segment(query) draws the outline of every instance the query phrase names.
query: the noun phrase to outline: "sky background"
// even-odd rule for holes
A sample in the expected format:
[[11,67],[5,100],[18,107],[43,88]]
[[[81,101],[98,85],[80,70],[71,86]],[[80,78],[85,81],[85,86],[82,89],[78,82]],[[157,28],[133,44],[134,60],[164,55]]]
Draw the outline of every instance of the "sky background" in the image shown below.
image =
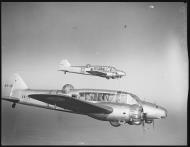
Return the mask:
[[[70,83],[76,88],[93,88],[128,91],[138,95],[141,99],[155,103],[164,107],[168,110],[168,117],[163,120],[159,120],[155,121],[155,130],[151,125],[146,124],[147,131],[143,133],[142,126],[133,126],[127,125],[116,128],[111,126],[108,122],[99,121],[89,117],[80,115],[54,111],[33,107],[18,104],[15,109],[11,109],[11,103],[2,101],[1,138],[2,144],[6,145],[10,144],[17,145],[29,144],[36,145],[84,145],[82,144],[93,145],[183,145],[187,144],[187,107],[188,85],[188,66],[187,43],[187,11],[186,4],[181,2],[160,3],[156,2],[152,3],[145,2],[133,3],[69,3],[26,2],[7,3],[3,2],[1,11],[2,43],[1,55],[2,59],[2,84],[14,73],[19,73],[30,89],[61,89],[65,84]],[[80,75],[71,73],[65,75],[63,72],[57,71],[59,62],[63,59],[67,59],[72,65],[84,65],[88,64],[97,65],[111,65],[126,72],[126,76],[120,79],[108,80],[100,77]]]

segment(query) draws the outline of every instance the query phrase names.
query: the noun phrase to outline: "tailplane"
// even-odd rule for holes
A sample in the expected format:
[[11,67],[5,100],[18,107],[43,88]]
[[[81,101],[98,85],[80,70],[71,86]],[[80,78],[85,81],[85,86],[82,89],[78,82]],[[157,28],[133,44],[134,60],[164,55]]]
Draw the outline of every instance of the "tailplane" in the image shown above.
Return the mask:
[[67,59],[65,59],[61,61],[60,64],[61,65],[66,67],[70,67],[71,65]]

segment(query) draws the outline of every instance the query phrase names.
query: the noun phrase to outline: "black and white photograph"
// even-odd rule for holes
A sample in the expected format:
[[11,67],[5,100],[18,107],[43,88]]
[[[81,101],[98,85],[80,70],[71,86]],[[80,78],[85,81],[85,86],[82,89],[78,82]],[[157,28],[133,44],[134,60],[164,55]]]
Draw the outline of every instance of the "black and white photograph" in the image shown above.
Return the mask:
[[1,145],[126,145],[187,145],[187,122],[188,80],[189,71],[188,66],[187,29],[187,2],[182,2],[1,2],[1,70],[1,141]]

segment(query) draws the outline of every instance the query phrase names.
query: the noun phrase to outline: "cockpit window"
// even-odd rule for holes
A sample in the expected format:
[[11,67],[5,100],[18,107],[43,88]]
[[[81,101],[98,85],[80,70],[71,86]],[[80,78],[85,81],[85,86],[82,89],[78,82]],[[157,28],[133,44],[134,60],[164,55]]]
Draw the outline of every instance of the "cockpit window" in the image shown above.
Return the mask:
[[116,68],[115,67],[111,67],[111,72],[117,71],[116,70]]
[[117,103],[122,103],[131,105],[136,104],[138,104],[138,100],[135,99],[132,95],[124,93],[120,93],[114,94],[107,93],[91,92],[80,92],[79,95],[80,93],[80,98],[81,100],[92,101],[110,102]]
[[134,104],[138,104],[138,103],[131,95],[127,94],[127,104],[133,105]]
[[130,93],[128,94],[137,101],[140,102],[141,100],[139,97],[134,94]]
[[108,66],[94,66],[94,70],[108,72],[112,72],[116,71],[116,68]]

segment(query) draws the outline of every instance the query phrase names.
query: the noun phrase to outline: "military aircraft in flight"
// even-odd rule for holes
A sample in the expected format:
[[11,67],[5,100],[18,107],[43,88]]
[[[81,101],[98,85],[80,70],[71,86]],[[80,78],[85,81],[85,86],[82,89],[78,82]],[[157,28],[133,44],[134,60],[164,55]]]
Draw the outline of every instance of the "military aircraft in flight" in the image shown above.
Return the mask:
[[88,64],[85,66],[70,66],[72,65],[68,62],[69,61],[65,59],[61,61],[59,65],[59,69],[57,70],[62,71],[66,74],[67,72],[72,73],[82,74],[87,75],[91,75],[96,76],[103,77],[107,79],[113,78],[112,79],[120,78],[126,75],[127,74],[123,71],[119,70],[112,66],[108,66],[92,65]]
[[4,89],[3,91],[5,96],[2,96],[2,99],[13,103],[11,108],[15,108],[17,103],[27,105],[49,109],[53,110],[66,112],[79,114],[86,115],[99,120],[104,121],[108,121],[112,126],[117,127],[121,125],[127,124],[132,125],[138,125],[142,124],[144,126],[145,122],[149,124],[154,123],[154,119],[161,119],[167,117],[167,110],[164,108],[155,104],[141,100],[138,96],[129,92],[119,91],[113,90],[91,89],[75,89],[71,84],[67,84],[63,86],[62,90],[47,90],[33,89],[29,89],[22,79],[18,74],[14,74],[4,85]]

